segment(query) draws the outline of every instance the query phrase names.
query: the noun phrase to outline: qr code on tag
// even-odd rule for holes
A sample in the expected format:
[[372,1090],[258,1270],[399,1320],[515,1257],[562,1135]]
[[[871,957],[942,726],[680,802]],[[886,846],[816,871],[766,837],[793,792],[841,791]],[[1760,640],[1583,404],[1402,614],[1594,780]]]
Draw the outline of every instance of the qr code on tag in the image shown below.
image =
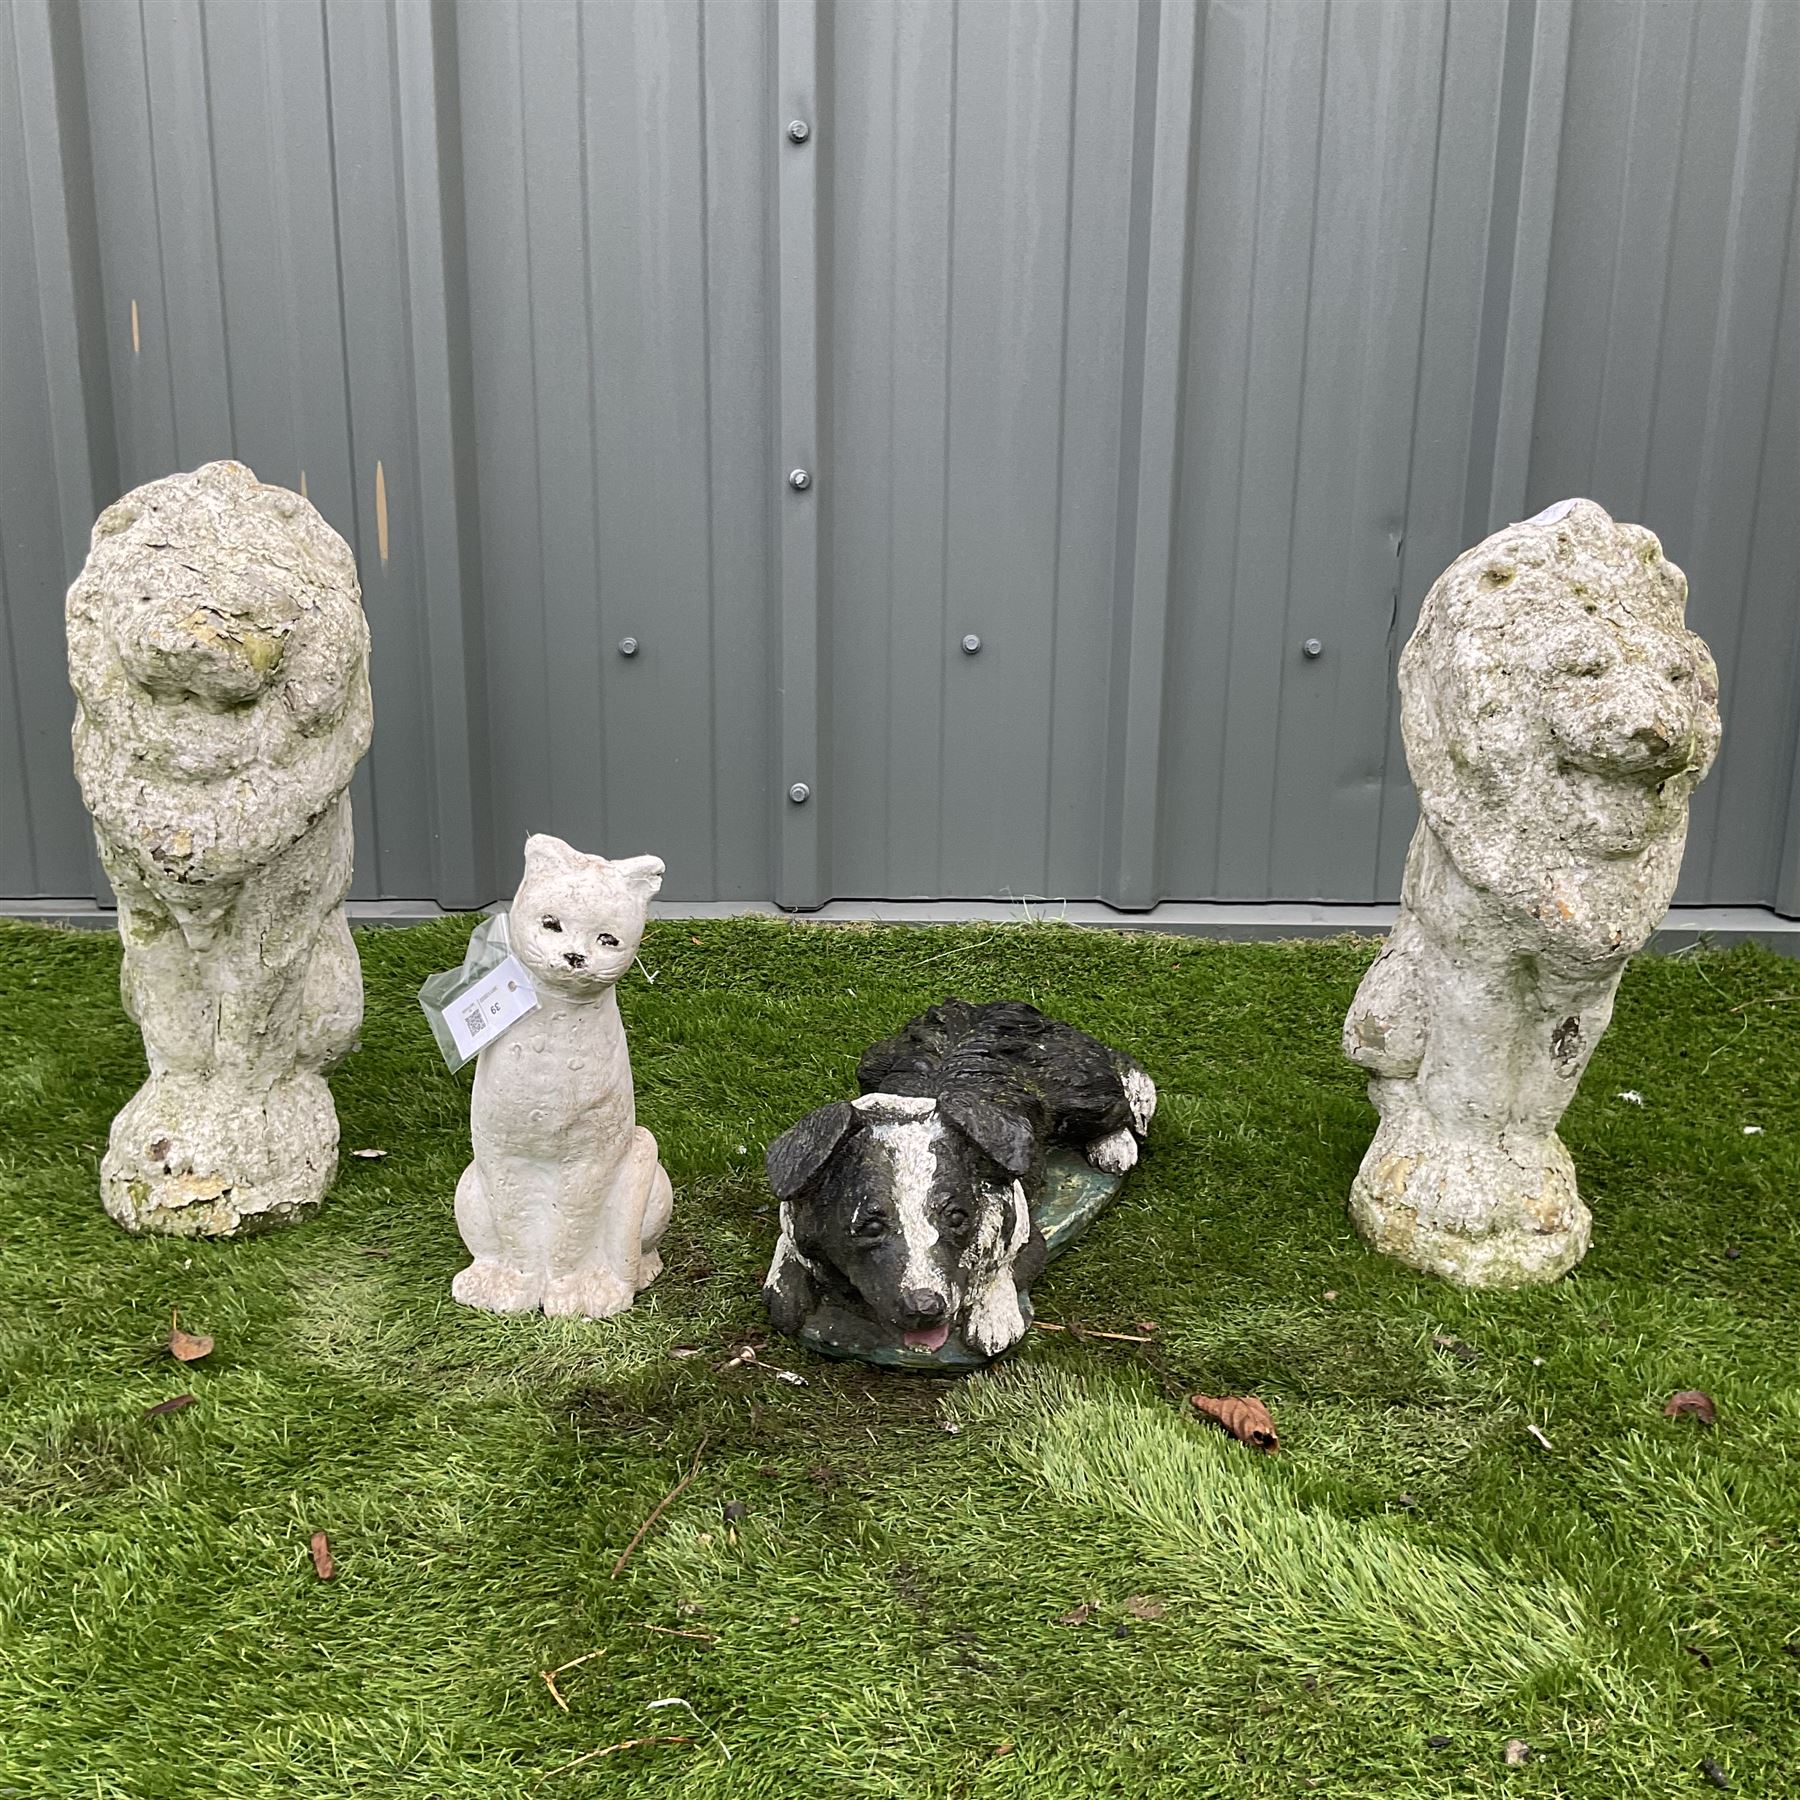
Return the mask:
[[465,1028],[471,1036],[478,1035],[486,1029],[486,1020],[479,1004],[466,1008],[462,1016]]

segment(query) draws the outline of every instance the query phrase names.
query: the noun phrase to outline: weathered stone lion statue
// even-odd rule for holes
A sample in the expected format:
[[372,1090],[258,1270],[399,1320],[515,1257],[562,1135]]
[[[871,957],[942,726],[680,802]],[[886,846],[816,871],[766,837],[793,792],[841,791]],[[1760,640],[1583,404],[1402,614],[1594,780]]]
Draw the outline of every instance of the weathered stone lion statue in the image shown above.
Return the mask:
[[337,1120],[322,1072],[353,1045],[363,1015],[360,967],[341,906],[353,865],[348,783],[371,738],[368,637],[351,550],[302,496],[260,482],[243,465],[223,461],[136,488],[97,520],[88,559],[66,598],[75,768],[118,905],[124,1006],[143,1032],[150,1077],[115,1119],[100,1175],[106,1210],[128,1229],[219,1236],[297,1216],[319,1204],[336,1171]]
[[1679,875],[1691,792],[1710,768],[1720,739],[1716,669],[1703,641],[1683,626],[1687,582],[1647,529],[1615,521],[1593,501],[1573,500],[1495,534],[1457,559],[1432,587],[1399,667],[1404,742],[1422,813],[1408,856],[1393,935],[1363,980],[1344,1025],[1345,1054],[1368,1071],[1380,1121],[1349,1202],[1358,1230],[1377,1250],[1466,1286],[1504,1286],[1555,1279],[1585,1254],[1592,1222],[1556,1127],[1608,1022],[1622,970],[1665,914]]

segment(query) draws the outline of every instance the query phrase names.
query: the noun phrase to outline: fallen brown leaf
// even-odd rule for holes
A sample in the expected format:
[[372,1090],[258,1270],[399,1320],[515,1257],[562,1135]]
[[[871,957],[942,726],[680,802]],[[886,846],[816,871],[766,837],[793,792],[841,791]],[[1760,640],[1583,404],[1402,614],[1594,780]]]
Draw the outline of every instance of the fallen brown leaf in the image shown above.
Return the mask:
[[1279,1448],[1279,1439],[1273,1419],[1262,1401],[1254,1396],[1216,1398],[1193,1394],[1189,1403],[1200,1415],[1218,1424],[1241,1442],[1269,1451]]
[[144,1417],[152,1417],[176,1413],[195,1403],[195,1397],[190,1394],[181,1394],[145,1408]]
[[1691,1415],[1709,1427],[1715,1424],[1717,1415],[1715,1403],[1708,1394],[1700,1390],[1682,1390],[1673,1394],[1663,1409],[1663,1416],[1672,1418]]
[[335,1578],[335,1562],[331,1551],[327,1534],[322,1530],[311,1533],[310,1544],[311,1558],[318,1578],[322,1581],[329,1581]]
[[1506,1741],[1503,1753],[1504,1763],[1511,1768],[1526,1765],[1532,1753],[1532,1748],[1524,1739],[1512,1738]]
[[1165,1615],[1166,1609],[1163,1603],[1149,1596],[1143,1595],[1134,1595],[1127,1598],[1123,1604],[1125,1611],[1141,1621],[1152,1621],[1160,1619]]
[[1439,1333],[1433,1336],[1431,1341],[1433,1347],[1466,1362],[1472,1363],[1480,1360],[1481,1352],[1473,1346],[1452,1335]]
[[1056,1619],[1057,1624],[1076,1626],[1086,1623],[1093,1613],[1093,1608],[1085,1602]]
[[214,1347],[214,1340],[211,1336],[187,1333],[178,1326],[178,1312],[172,1312],[168,1349],[173,1356],[184,1363],[190,1363],[206,1357]]

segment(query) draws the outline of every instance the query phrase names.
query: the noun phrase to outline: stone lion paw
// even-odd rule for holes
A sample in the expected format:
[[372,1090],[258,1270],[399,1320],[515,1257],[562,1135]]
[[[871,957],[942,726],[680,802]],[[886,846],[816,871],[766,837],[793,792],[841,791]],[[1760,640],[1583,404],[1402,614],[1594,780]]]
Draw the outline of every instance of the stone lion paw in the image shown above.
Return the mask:
[[453,1277],[452,1296],[462,1304],[498,1313],[511,1313],[535,1310],[540,1303],[541,1283],[533,1277],[493,1260],[479,1259]]
[[641,1255],[635,1281],[635,1290],[642,1292],[662,1273],[663,1263],[659,1253],[654,1250],[648,1250]]
[[593,1318],[609,1317],[630,1309],[635,1296],[635,1288],[607,1267],[593,1267],[550,1282],[544,1291],[543,1310],[548,1315],[584,1316]]
[[1138,1159],[1138,1141],[1129,1128],[1121,1128],[1087,1144],[1085,1153],[1090,1165],[1104,1172],[1122,1175],[1134,1167]]

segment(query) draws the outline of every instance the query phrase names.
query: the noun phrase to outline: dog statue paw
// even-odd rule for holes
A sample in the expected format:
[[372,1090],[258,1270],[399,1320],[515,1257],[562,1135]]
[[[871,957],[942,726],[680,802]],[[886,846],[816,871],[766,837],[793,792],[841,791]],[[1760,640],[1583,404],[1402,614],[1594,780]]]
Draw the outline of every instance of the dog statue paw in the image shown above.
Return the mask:
[[671,1217],[672,1189],[651,1134],[636,1124],[631,1068],[615,987],[636,957],[650,900],[660,885],[664,865],[653,856],[614,861],[582,854],[552,836],[527,840],[524,875],[508,920],[511,949],[532,980],[539,1004],[479,1053],[471,1105],[472,1159],[458,1185],[455,1206],[458,1229],[474,1260],[451,1284],[456,1300],[484,1310],[603,1317],[626,1311],[662,1267],[656,1249]]
[[860,1097],[828,1104],[802,1119],[768,1148],[765,1167],[780,1205],[780,1235],[763,1294],[775,1328],[825,1351],[900,1366],[968,1367],[998,1356],[1022,1338],[1031,1320],[1027,1290],[1048,1259],[1092,1220],[1136,1161],[1156,1103],[1156,1085],[1130,1058],[1020,1002],[971,1005],[951,998],[864,1053],[859,1066]]

